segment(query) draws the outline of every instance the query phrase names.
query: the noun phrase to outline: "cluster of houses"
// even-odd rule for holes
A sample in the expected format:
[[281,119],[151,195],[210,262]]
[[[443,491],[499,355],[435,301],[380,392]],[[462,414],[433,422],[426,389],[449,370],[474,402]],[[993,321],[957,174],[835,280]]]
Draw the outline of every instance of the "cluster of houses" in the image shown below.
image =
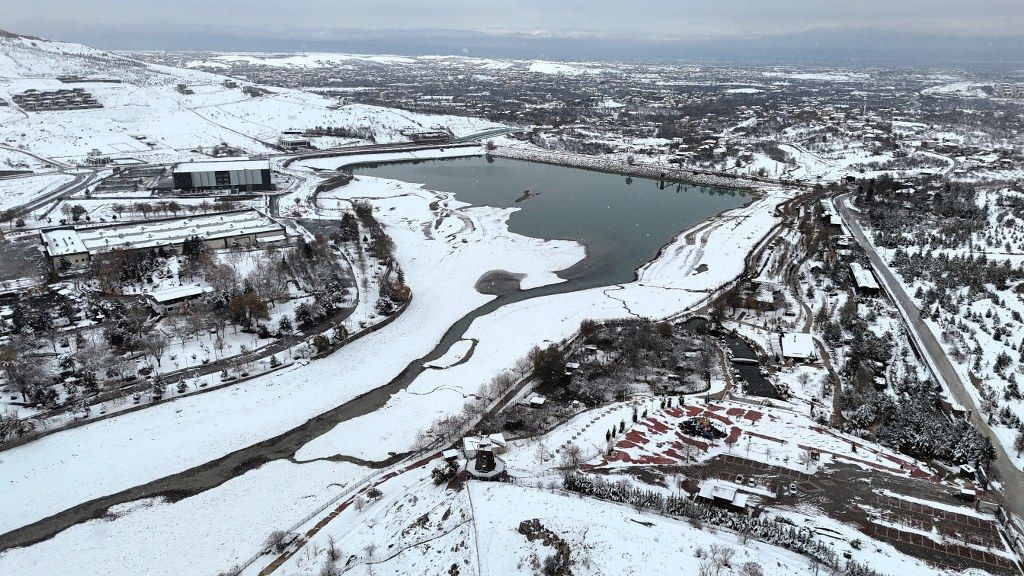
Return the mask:
[[71,110],[97,108],[102,108],[102,104],[98,102],[94,96],[83,88],[71,88],[46,91],[30,89],[12,97],[14,103],[26,111],[34,112],[40,111]]

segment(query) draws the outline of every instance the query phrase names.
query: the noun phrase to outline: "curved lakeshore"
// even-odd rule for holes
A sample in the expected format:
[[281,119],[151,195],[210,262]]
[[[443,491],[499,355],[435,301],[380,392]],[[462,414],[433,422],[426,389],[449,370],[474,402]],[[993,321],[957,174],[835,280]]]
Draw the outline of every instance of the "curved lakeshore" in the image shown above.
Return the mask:
[[[721,206],[708,206],[706,212],[687,212],[687,225],[676,224],[668,234],[655,234],[643,228],[626,227],[646,240],[639,253],[642,257],[609,269],[593,266],[580,269],[564,281],[504,293],[467,313],[450,325],[432,349],[426,354],[410,362],[389,381],[319,414],[302,424],[283,433],[194,467],[109,495],[84,502],[59,513],[0,536],[0,547],[21,546],[47,538],[82,521],[103,516],[111,506],[150,497],[163,496],[174,501],[214,488],[263,464],[276,460],[293,460],[298,450],[343,422],[372,413],[387,404],[393,395],[408,387],[427,369],[425,365],[443,356],[454,343],[467,337],[466,333],[474,321],[510,304],[540,297],[628,283],[640,278],[640,270],[664,253],[669,245],[687,243],[680,237],[688,231],[704,226],[708,220],[724,211],[739,208],[753,198],[748,195],[719,195],[731,200]],[[559,197],[558,193],[550,193],[524,204],[530,205]],[[652,185],[647,193],[676,196]],[[619,215],[619,211],[607,210],[610,214]],[[514,194],[506,201],[514,202]],[[592,250],[588,244],[588,257]]]

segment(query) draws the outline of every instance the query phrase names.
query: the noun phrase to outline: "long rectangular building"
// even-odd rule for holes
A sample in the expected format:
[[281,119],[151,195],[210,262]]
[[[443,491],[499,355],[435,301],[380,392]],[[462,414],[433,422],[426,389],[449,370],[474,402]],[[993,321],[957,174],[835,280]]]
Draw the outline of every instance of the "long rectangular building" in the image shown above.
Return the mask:
[[849,267],[857,292],[866,295],[875,295],[880,292],[880,288],[870,270],[866,269],[857,262],[852,262]]
[[91,227],[63,227],[41,231],[41,239],[51,263],[60,272],[79,270],[86,267],[95,254],[118,250],[180,249],[187,238],[200,237],[209,248],[222,248],[271,245],[287,241],[287,232],[282,224],[256,210],[247,209],[237,211],[214,213],[184,218],[173,218]]
[[187,162],[176,165],[172,172],[174,188],[182,190],[211,189],[235,189],[249,191],[260,191],[273,190],[269,160],[225,160],[221,161]]

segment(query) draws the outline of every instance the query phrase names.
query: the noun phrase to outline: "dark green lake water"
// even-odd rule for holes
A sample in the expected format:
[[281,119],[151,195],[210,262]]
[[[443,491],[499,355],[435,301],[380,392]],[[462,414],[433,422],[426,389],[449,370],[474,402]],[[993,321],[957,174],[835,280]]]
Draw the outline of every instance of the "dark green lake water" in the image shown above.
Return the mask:
[[[616,175],[539,163],[497,158],[490,161],[482,157],[395,163],[356,167],[354,173],[424,184],[427,189],[454,193],[457,200],[480,206],[520,208],[509,217],[508,227],[512,232],[536,238],[575,240],[587,246],[587,258],[558,274],[577,289],[631,282],[634,278],[635,270],[656,256],[661,247],[682,231],[716,214],[745,204],[750,198],[742,191],[709,188]],[[537,196],[516,203],[527,189]]]

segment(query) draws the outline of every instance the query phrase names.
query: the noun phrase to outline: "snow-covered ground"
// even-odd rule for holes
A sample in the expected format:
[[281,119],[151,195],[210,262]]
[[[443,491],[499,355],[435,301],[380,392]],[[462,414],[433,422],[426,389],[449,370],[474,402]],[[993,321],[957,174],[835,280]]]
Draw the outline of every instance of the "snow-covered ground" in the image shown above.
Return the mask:
[[0,212],[19,206],[51,192],[72,181],[75,177],[65,174],[47,174],[0,178]]
[[[483,273],[498,267],[536,277],[566,267],[583,256],[582,247],[570,242],[546,242],[509,234],[504,224],[511,210],[471,207],[411,184],[363,177],[325,196],[322,204],[359,198],[370,199],[397,246],[397,254],[415,298],[405,313],[387,328],[357,341],[328,358],[234,386],[48,436],[29,445],[4,452],[1,458],[10,476],[0,501],[6,511],[0,530],[11,529],[86,501],[191,467],[282,432],[362,392],[384,384],[414,358],[425,354],[450,323],[491,298],[475,292],[472,286]],[[560,340],[573,332],[583,318],[615,318],[634,313],[666,317],[700,301],[712,289],[742,271],[744,254],[774,225],[773,208],[788,195],[772,191],[749,206],[734,211],[692,235],[682,235],[640,272],[640,280],[615,289],[600,289],[524,301],[475,320],[465,336],[479,341],[471,360],[446,370],[429,370],[380,410],[338,426],[299,452],[302,460],[341,453],[373,459],[408,449],[416,433],[435,417],[461,408],[465,390],[474,390],[539,342]],[[37,497],[49,478],[59,475],[78,478],[57,491],[47,488],[47,498]],[[225,506],[241,506],[219,487],[208,492]],[[94,446],[107,446],[103,459],[93,456]],[[112,459],[121,463],[113,473],[108,464]],[[259,490],[259,483],[252,477],[251,490]],[[366,430],[373,430],[372,441],[366,441]]]
[[[270,146],[284,130],[329,126],[365,129],[378,142],[406,141],[400,130],[448,127],[457,137],[499,126],[489,121],[466,117],[419,114],[405,111],[358,104],[336,107],[336,99],[297,90],[274,88],[267,95],[251,97],[234,88],[222,86],[227,77],[200,71],[159,66],[74,44],[0,37],[0,67],[5,77],[0,83],[0,98],[10,101],[12,96],[30,89],[53,90],[69,87],[54,77],[65,74],[123,79],[123,83],[84,83],[74,85],[88,90],[104,107],[99,109],[25,113],[4,118],[4,144],[23,148],[48,158],[82,161],[92,148],[116,158],[130,158],[148,162],[170,162],[204,157],[202,153],[193,151],[225,143],[251,153],[276,152]],[[182,94],[176,89],[179,83],[188,85],[194,94]],[[154,144],[148,145],[135,135],[143,136]]]

